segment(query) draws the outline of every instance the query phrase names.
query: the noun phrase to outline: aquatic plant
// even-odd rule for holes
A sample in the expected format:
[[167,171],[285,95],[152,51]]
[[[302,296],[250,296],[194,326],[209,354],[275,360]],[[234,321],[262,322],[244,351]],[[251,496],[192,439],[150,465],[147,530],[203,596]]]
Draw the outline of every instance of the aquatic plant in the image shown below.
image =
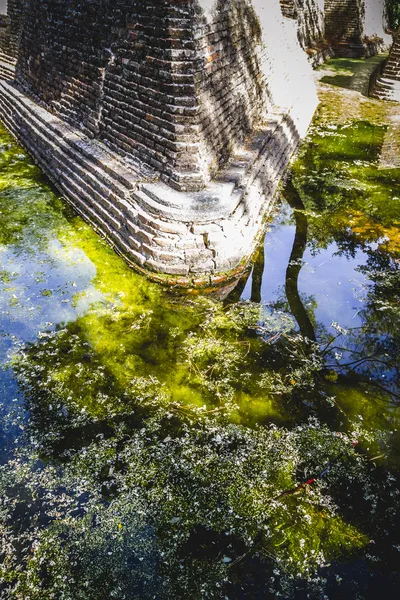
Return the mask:
[[[240,291],[223,302],[210,298],[174,296],[132,272],[58,197],[9,136],[2,131],[0,214],[1,257],[0,270],[1,437],[4,442],[0,456],[0,597],[9,600],[85,599],[272,598],[372,597],[377,589],[391,597],[399,577],[396,525],[399,506],[398,305],[398,169],[378,169],[387,109],[377,102],[323,87],[323,104],[282,194],[293,208],[286,221],[296,231],[283,286],[270,304],[262,300],[263,255],[260,251],[250,301],[240,301]],[[308,247],[315,254],[333,246],[344,257],[366,256],[358,271],[364,277],[359,326],[349,329],[340,320],[322,324],[318,318],[318,298],[301,288],[301,274]]]

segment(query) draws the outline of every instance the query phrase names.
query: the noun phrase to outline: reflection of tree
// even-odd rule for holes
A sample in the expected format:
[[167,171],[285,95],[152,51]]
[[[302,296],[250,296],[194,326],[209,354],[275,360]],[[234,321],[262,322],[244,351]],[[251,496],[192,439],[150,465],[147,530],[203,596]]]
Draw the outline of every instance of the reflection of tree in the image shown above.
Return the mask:
[[299,324],[303,320],[302,331],[307,332],[310,326],[304,318],[304,308],[297,303],[296,279],[301,268],[302,247],[306,242],[307,230],[311,249],[315,253],[333,243],[338,247],[338,253],[354,260],[359,249],[368,256],[367,265],[358,269],[370,280],[364,309],[358,314],[363,320],[363,326],[346,332],[337,323],[337,334],[330,333],[318,324],[318,337],[327,368],[335,368],[343,374],[353,373],[353,381],[372,379],[377,386],[386,388],[388,379],[390,388],[398,380],[396,360],[399,353],[399,344],[397,337],[399,318],[396,307],[398,303],[399,265],[396,258],[399,247],[399,231],[395,224],[399,221],[399,203],[393,200],[393,190],[399,185],[400,169],[376,169],[385,129],[380,125],[360,120],[349,125],[335,127],[335,132],[319,129],[294,167],[292,177],[285,188],[284,195],[295,211],[296,233],[293,264],[289,266],[288,303]]
[[316,341],[315,331],[308,314],[304,306],[299,293],[298,284],[299,275],[303,264],[303,256],[307,245],[308,223],[304,205],[299,194],[293,184],[291,179],[287,183],[285,196],[294,212],[296,227],[295,237],[291,254],[286,272],[286,295],[292,313],[299,325],[300,330],[303,336],[312,341]]
[[265,239],[265,234],[261,241],[253,267],[252,276],[251,302],[260,303],[262,298],[262,294],[261,290],[264,271],[265,261],[265,251],[264,247]]
[[367,381],[372,379],[376,384],[385,389],[389,389],[394,396],[399,397],[397,392],[400,387],[400,367],[399,363],[400,349],[400,270],[399,261],[384,252],[377,251],[369,254],[367,265],[358,268],[370,281],[364,307],[359,314],[363,321],[362,327],[349,331],[345,341],[346,359],[343,366],[365,377]]
[[[67,597],[101,599],[105,597],[179,599],[188,597],[198,600],[203,597],[201,586],[207,585],[211,597],[217,598],[220,591],[236,599],[257,588],[263,598],[277,597],[268,591],[272,571],[278,564],[292,598],[292,588],[314,571],[322,559],[352,553],[366,543],[368,536],[351,523],[353,519],[343,520],[337,508],[343,495],[352,502],[351,488],[367,486],[369,496],[361,516],[370,516],[372,502],[384,508],[392,484],[380,485],[368,471],[368,462],[355,455],[347,436],[338,436],[327,428],[304,424],[297,428],[247,428],[207,416],[196,421],[187,417],[171,418],[162,410],[156,410],[139,428],[114,430],[112,434],[96,433],[80,452],[68,454],[63,466],[42,465],[35,460],[35,455],[0,472],[0,496],[5,502],[2,512],[2,536],[9,536],[5,545],[6,564],[9,570],[3,589],[18,585],[19,597],[28,597],[26,585],[31,582],[30,594],[35,600],[65,590]],[[308,494],[280,498],[280,493],[311,471],[316,473],[343,451],[343,460],[328,477],[329,488],[311,487]],[[25,546],[32,547],[27,557],[18,557],[13,545],[19,542],[20,531]],[[379,536],[380,520],[370,519],[368,535]],[[245,571],[255,565],[258,571],[249,581]],[[161,575],[165,587],[154,590]],[[335,506],[328,500],[334,491],[337,495]],[[102,585],[100,596],[97,592],[99,580]],[[70,415],[72,428],[77,418]],[[279,591],[279,577],[273,589]]]

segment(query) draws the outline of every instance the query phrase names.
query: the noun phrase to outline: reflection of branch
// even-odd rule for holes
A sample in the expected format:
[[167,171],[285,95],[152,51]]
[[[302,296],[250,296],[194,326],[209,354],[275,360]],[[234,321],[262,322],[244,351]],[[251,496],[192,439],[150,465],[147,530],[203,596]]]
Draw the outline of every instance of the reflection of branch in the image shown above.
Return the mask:
[[[358,354],[362,355],[363,353],[360,351],[356,351],[358,350],[351,349],[345,346],[346,347],[336,346],[332,346],[329,350],[331,353],[334,349],[335,350],[346,352],[350,354]],[[324,350],[321,355],[325,355],[327,352]]]
[[[266,343],[273,343],[279,340],[284,334],[282,332],[278,332],[267,339],[262,340]],[[260,326],[257,326],[249,328],[254,330],[261,334],[264,333],[270,334],[272,332],[266,327]]]
[[[333,367],[338,365],[337,364],[339,363],[339,367],[346,367],[364,363],[369,361],[383,364],[383,365],[387,366],[387,362],[384,361],[377,358],[374,358],[379,354],[377,353],[372,354],[372,355],[364,357],[361,358],[351,362],[342,364],[338,362],[332,365],[326,365],[327,368]],[[361,354],[360,352],[354,351],[348,351],[351,353],[356,353]]]
[[400,394],[397,393],[383,386],[376,382],[376,380],[370,379],[365,380],[365,379],[361,381],[363,381],[369,385],[373,386],[381,390],[386,394],[390,395],[390,396],[400,400]]

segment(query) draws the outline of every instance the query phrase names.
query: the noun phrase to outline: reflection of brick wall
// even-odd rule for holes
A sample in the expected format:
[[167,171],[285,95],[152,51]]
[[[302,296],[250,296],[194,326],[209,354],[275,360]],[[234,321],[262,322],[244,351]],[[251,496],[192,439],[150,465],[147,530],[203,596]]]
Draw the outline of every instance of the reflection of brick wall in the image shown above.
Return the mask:
[[334,48],[337,55],[351,57],[370,56],[388,48],[391,43],[390,37],[384,32],[385,14],[385,0],[325,0],[325,19],[326,37]]
[[67,121],[81,125],[86,133],[106,140],[114,149],[145,162],[159,171],[164,179],[178,189],[198,189],[205,185],[210,176],[227,158],[233,145],[241,141],[261,114],[266,98],[259,65],[259,26],[250,0],[220,0],[215,22],[207,23],[196,3],[191,0],[146,2],[131,3],[126,0],[84,0],[69,4],[62,0],[36,0],[30,3],[27,11],[17,72],[18,81],[27,92]]
[[296,18],[297,16],[297,5],[296,7],[297,0],[280,0],[281,7],[283,16],[287,18]]
[[319,0],[297,0],[299,32],[298,31],[299,40],[303,48],[308,48],[321,45],[325,39],[324,13],[322,9],[323,3]]

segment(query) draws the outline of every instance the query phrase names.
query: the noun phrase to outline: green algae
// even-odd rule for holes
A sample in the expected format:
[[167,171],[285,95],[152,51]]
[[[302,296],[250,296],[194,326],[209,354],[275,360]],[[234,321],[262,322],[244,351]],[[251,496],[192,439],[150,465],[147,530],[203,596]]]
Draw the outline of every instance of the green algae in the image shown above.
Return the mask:
[[[2,561],[3,597],[42,599],[53,598],[197,598],[244,597],[275,597],[294,598],[299,585],[318,598],[324,597],[329,573],[334,578],[342,561],[388,561],[397,548],[388,524],[393,522],[399,500],[395,461],[398,414],[393,387],[382,385],[380,361],[398,357],[397,256],[398,205],[394,191],[398,185],[398,169],[377,170],[386,129],[382,104],[352,99],[360,113],[332,127],[328,114],[336,108],[336,95],[324,103],[289,180],[301,199],[295,225],[316,254],[332,242],[350,256],[360,248],[369,256],[364,268],[371,283],[366,294],[362,327],[353,332],[327,333],[315,318],[316,303],[308,302],[308,334],[297,328],[298,311],[289,312],[287,301],[273,307],[254,302],[219,302],[207,297],[176,297],[135,273],[60,200],[29,160],[17,158],[21,151],[4,132],[4,152],[1,157],[5,184],[0,195],[3,262],[1,272],[2,294],[16,304],[5,312],[7,319],[29,322],[34,333],[15,341],[17,325],[4,335],[12,350],[4,361],[14,372],[28,415],[22,431],[23,445],[0,470]],[[375,353],[377,339],[380,352],[368,361],[349,369],[334,359],[334,346],[341,345],[365,357]],[[304,248],[299,250],[288,276],[297,284]],[[48,323],[44,317],[50,306],[69,307]],[[43,318],[29,316],[25,309],[32,300]],[[23,263],[35,265],[32,279],[20,271]],[[285,495],[314,476],[318,481]],[[21,292],[29,281],[29,303]],[[356,436],[360,440],[359,451],[351,448]],[[54,271],[65,275],[55,282]]]
[[378,162],[385,133],[385,127],[367,122],[357,122],[350,125],[339,126],[333,130],[320,129],[316,131],[302,159],[294,166],[294,183],[300,194],[306,208],[313,244],[317,247],[323,247],[334,240],[341,246],[361,246],[377,241],[383,248],[393,243],[393,250],[397,251],[399,235],[400,210],[395,191],[400,184],[400,169],[378,169]]
[[381,54],[364,60],[347,58],[332,58],[318,68],[321,71],[330,73],[321,77],[321,83],[328,84],[350,90],[358,91],[367,96],[369,92],[369,85],[371,76],[376,70],[380,68],[383,63],[387,58],[388,54]]

